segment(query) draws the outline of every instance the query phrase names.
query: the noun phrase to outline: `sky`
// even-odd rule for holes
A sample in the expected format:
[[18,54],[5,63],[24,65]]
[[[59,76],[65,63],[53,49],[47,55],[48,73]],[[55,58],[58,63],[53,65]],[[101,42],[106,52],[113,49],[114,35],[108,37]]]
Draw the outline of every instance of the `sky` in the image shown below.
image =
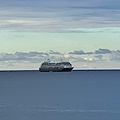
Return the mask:
[[115,68],[119,69],[120,67],[120,34],[120,0],[10,0],[8,1],[4,0],[0,0],[0,70],[13,69],[38,69],[41,63],[47,59],[51,59],[51,61],[59,61],[62,59],[66,61],[70,61],[76,69],[96,69],[103,68],[101,69]]

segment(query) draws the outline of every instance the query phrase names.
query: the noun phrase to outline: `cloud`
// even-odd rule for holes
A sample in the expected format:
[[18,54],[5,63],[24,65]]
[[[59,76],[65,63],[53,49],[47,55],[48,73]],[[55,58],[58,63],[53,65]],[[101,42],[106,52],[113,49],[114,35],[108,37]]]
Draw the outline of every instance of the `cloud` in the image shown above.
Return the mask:
[[21,52],[18,52],[14,53],[10,53],[12,54],[4,53],[0,53],[0,61],[12,61],[10,60],[14,61],[12,60],[17,61],[31,61],[38,60],[39,58],[39,60],[43,59],[47,56],[49,56],[49,54],[48,53],[38,52],[31,52],[27,53]]
[[112,60],[117,61],[115,60],[120,61],[120,51],[118,49],[117,51],[112,53],[111,55],[110,53],[110,60]]
[[[90,61],[97,60],[101,60],[105,58],[102,56],[109,56],[108,58],[111,60],[118,60],[120,56],[120,51],[118,50],[114,51],[107,49],[103,49],[101,48],[92,52],[91,51],[85,52],[82,50],[76,50],[72,52],[69,52],[67,55],[65,52],[65,54],[51,50],[47,53],[41,52],[32,51],[27,53],[28,52],[22,52],[10,53],[12,54],[8,53],[0,53],[0,61],[12,61],[10,60],[15,61],[32,61],[30,62],[38,61],[36,62],[43,60],[43,61],[49,58],[49,59],[58,60],[62,59],[65,60],[65,59],[68,60],[77,60],[79,59],[83,61],[83,60],[86,61],[86,60]],[[79,57],[80,56],[82,57]]]
[[51,49],[48,53],[40,52],[35,52],[37,51],[31,52],[26,53],[28,52],[19,52],[8,54],[10,53],[0,53],[0,61],[4,61],[8,62],[13,61],[17,62],[24,61],[35,62],[39,62],[39,63],[48,60],[46,59],[50,59],[52,61],[60,61],[61,59],[67,61],[71,60],[69,59],[73,59],[75,58],[68,54],[63,54],[59,52],[56,52],[52,50]]
[[[29,31],[50,32],[85,32],[83,33],[90,32],[101,32],[102,29],[102,32],[106,31],[111,32],[114,28],[110,28],[110,30],[105,30],[100,27],[106,28],[113,27],[120,27],[120,20],[119,22],[120,16],[120,12],[119,5],[120,7],[120,2],[116,2],[113,0],[104,0],[99,1],[93,0],[73,0],[75,1],[69,0],[40,0],[9,0],[8,2],[4,1],[1,2],[0,7],[0,16],[1,14],[0,23],[0,29],[3,30],[8,30],[25,31]],[[90,28],[100,28],[98,29],[99,30],[95,29],[90,30]],[[115,32],[120,32],[120,31],[115,28]],[[87,28],[85,29],[79,29],[81,28]]]
[[60,52],[56,52],[52,50],[51,51],[50,49],[49,54],[56,54],[60,55],[61,53]]
[[92,52],[91,51],[85,52],[83,50],[82,54],[83,53],[82,55],[80,51],[79,55],[78,52],[72,51],[74,52],[70,52],[68,53],[76,59],[72,59],[71,61],[75,67],[75,68],[79,69],[83,69],[88,68],[89,70],[89,68],[93,69],[96,68],[94,69],[98,68],[96,69],[103,68],[101,69],[107,68],[105,69],[109,68],[112,69],[116,68],[120,68],[119,61],[120,63],[120,51],[118,50],[114,51],[107,49],[103,49],[101,48]]
[[118,50],[114,51],[107,49],[101,49],[101,48],[92,52],[88,51],[89,52],[85,52],[82,50],[77,50],[72,52],[66,53],[65,54],[51,50],[50,51],[46,53],[42,52],[33,51],[26,53],[28,52],[24,52],[8,53],[0,53],[0,64],[1,68],[0,69],[38,69],[39,65],[44,61],[47,61],[47,59],[50,59],[52,63],[53,62],[60,62],[61,60],[64,61],[70,61],[76,69],[77,68],[97,68],[119,68],[120,66],[119,64],[120,60],[120,51]]
[[70,31],[74,32],[87,33],[120,33],[120,27],[104,27],[100,28],[73,28],[67,29]]
[[72,54],[81,55],[85,54],[84,51],[80,50],[78,51],[76,50],[72,52],[69,52],[69,54]]
[[119,52],[119,50],[115,51],[112,51],[108,49],[104,49],[100,48],[97,50],[96,50],[93,52],[89,51],[91,52],[85,52],[82,50],[77,50],[79,51],[76,50],[72,52],[69,52],[69,54],[82,55],[88,54],[86,55],[93,54],[106,54],[114,52]]
[[98,54],[105,54],[113,52],[108,49],[102,49],[100,48],[99,50],[95,50],[95,52],[93,53]]
[[103,55],[97,55],[93,57],[97,58],[98,60],[102,60],[103,59]]

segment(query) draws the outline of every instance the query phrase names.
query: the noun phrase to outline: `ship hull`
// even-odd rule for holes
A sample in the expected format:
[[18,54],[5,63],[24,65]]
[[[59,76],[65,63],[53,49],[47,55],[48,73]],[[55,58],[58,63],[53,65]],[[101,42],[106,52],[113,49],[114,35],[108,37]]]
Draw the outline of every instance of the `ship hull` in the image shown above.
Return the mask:
[[68,72],[72,71],[73,67],[71,68],[65,68],[60,71],[62,72]]
[[39,71],[42,72],[71,72],[73,68],[72,66],[72,68],[68,68],[58,69],[48,69],[50,68],[46,69],[43,69],[39,68]]

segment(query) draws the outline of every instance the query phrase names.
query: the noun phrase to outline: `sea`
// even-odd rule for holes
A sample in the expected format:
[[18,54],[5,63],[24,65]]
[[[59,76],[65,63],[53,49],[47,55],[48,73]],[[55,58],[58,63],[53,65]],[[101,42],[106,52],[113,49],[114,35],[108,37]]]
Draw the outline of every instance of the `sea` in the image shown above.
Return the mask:
[[75,70],[71,72],[40,72],[37,70],[18,70],[16,71],[0,71],[0,120],[120,120],[120,70]]

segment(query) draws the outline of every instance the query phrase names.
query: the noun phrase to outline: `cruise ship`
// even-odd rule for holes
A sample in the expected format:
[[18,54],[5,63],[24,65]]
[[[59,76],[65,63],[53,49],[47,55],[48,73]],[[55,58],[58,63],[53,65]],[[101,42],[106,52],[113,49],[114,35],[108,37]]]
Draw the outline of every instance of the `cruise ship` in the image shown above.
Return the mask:
[[71,70],[75,67],[71,67],[73,66],[68,62],[64,62],[54,63],[49,62],[45,62],[43,63],[42,63],[40,68],[39,69],[40,72],[68,72],[73,71]]

